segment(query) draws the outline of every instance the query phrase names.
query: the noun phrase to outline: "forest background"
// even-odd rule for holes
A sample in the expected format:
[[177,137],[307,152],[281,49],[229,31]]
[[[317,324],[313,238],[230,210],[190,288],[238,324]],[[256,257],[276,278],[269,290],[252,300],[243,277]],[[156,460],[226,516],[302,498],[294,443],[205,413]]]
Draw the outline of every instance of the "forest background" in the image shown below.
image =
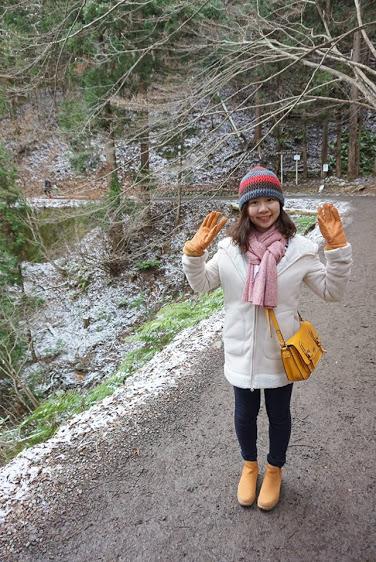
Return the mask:
[[[304,186],[317,188],[324,180],[343,178],[343,186],[354,186],[358,177],[368,177],[372,188],[376,171],[376,6],[372,0],[316,1],[261,0],[257,2],[147,0],[143,2],[74,0],[56,1],[5,0],[1,6],[0,137],[0,458],[4,463],[24,448],[50,437],[65,418],[109,394],[178,332],[221,307],[221,294],[193,299],[171,268],[178,270],[182,243],[217,198],[236,193],[236,185],[249,165],[259,163],[272,167],[292,190],[295,171],[292,154],[300,154],[299,174]],[[63,336],[46,319],[51,296],[42,284],[50,284],[57,299],[68,299],[83,330],[101,331],[112,320],[103,310],[93,319],[95,296],[105,286],[118,291],[116,303],[119,327],[114,343],[122,341],[107,373],[102,366],[109,349],[103,346],[101,363],[96,354],[101,341],[70,358]],[[79,206],[40,210],[40,194],[46,199],[83,203]],[[323,178],[324,163],[329,164],[329,178]],[[45,346],[48,331],[53,337],[53,345]],[[83,297],[87,300],[85,312],[78,304]],[[53,187],[43,192],[45,178]],[[303,217],[302,230],[309,225]]]

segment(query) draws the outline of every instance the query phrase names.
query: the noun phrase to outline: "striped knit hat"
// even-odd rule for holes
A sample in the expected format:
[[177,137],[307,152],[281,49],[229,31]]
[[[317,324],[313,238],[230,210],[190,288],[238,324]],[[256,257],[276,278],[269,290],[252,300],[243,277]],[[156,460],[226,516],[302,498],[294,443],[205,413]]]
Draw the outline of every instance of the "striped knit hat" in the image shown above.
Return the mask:
[[277,176],[271,171],[260,166],[255,166],[244,176],[240,183],[239,190],[239,206],[240,210],[249,201],[261,197],[271,197],[276,199],[280,202],[282,207],[284,204],[284,198],[280,182]]

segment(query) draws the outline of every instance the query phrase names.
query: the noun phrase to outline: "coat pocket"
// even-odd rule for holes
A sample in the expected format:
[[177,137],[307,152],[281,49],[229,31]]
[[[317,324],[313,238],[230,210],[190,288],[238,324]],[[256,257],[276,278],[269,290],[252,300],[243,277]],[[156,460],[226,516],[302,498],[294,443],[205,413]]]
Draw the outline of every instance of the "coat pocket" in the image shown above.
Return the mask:
[[227,313],[224,320],[223,337],[224,348],[226,354],[239,356],[244,354],[245,350],[245,321],[239,313]]

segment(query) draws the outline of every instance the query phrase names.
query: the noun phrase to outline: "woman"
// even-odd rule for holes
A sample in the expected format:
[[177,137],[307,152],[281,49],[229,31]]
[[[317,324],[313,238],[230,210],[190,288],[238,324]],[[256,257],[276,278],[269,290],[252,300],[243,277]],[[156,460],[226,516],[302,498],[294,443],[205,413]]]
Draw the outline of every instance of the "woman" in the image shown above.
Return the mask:
[[235,428],[244,462],[237,493],[239,503],[243,506],[251,506],[256,498],[256,483],[259,470],[257,460],[257,417],[260,405],[260,390],[264,389],[266,408],[269,421],[269,450],[264,478],[256,505],[263,510],[271,510],[279,501],[281,482],[291,430],[290,402],[293,385],[286,377],[280,355],[280,347],[275,333],[268,324],[265,309],[274,309],[283,335],[287,340],[299,329],[298,306],[303,282],[315,293],[327,302],[340,300],[344,293],[351,267],[351,246],[347,241],[338,211],[332,204],[327,203],[318,209],[318,221],[321,232],[326,241],[325,250],[326,266],[319,260],[317,244],[306,238],[296,234],[296,227],[283,208],[284,198],[279,180],[272,171],[256,166],[241,181],[239,191],[240,217],[230,231],[230,235],[219,242],[217,253],[207,262],[207,248],[227,221],[219,212],[212,212],[205,219],[195,235],[184,246],[183,266],[185,274],[192,289],[201,293],[223,286],[225,317],[223,334],[225,358],[224,372],[227,379],[234,387],[235,403]]

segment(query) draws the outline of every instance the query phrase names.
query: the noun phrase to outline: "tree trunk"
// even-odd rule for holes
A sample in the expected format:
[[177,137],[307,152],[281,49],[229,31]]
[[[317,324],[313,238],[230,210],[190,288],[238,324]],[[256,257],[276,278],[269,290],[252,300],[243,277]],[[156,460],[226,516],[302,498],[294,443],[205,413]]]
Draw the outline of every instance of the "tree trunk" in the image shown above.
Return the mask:
[[342,139],[342,114],[340,109],[336,113],[336,144],[335,148],[336,168],[336,177],[342,177],[342,163],[341,159]]
[[178,148],[179,167],[178,178],[177,208],[176,209],[175,226],[179,225],[180,219],[181,206],[182,196],[182,174],[183,152],[183,141],[181,137]]
[[15,97],[11,96],[10,101],[10,115],[13,123],[14,131],[15,135],[18,136],[22,133],[21,132],[19,121],[17,117],[17,101]]
[[[146,104],[146,110],[141,113],[141,129],[140,152],[140,170],[141,174],[147,176],[149,172],[150,168],[150,147],[149,116],[149,112]],[[147,105],[147,87],[143,82],[140,87],[140,91],[144,97],[146,103]]]
[[126,261],[126,257],[125,253],[127,245],[124,234],[122,221],[116,212],[110,215],[110,225],[108,230],[109,246],[109,258],[107,261],[109,272],[111,276],[116,276],[120,274],[124,268]]
[[277,154],[282,151],[281,134],[281,130],[280,125],[277,125],[274,129],[274,134],[276,142],[276,151],[277,153],[275,159],[275,164],[276,176],[280,176],[281,169],[280,162],[280,154]]
[[330,23],[331,15],[331,0],[325,0],[325,19],[328,24]]
[[120,274],[124,267],[125,261],[125,251],[127,246],[123,229],[123,225],[121,211],[121,189],[117,171],[116,150],[116,142],[114,130],[114,122],[112,109],[109,102],[105,108],[106,122],[107,140],[105,150],[106,150],[107,170],[107,184],[111,199],[111,207],[108,214],[108,223],[109,253],[108,268],[111,276],[115,276]]
[[307,180],[308,176],[308,157],[307,136],[307,125],[306,120],[305,111],[303,111],[303,125],[302,146],[302,153],[303,175],[303,179]]
[[[253,143],[255,147],[261,140],[262,136],[262,127],[261,122],[262,114],[260,105],[261,101],[260,88],[258,88],[255,95],[255,116],[256,122]],[[261,155],[261,146],[257,146],[257,152],[260,158]]]
[[144,112],[143,116],[146,124],[143,129],[143,134],[142,139],[140,143],[140,171],[144,174],[149,173],[150,167],[150,155],[149,151],[150,141],[149,137],[148,116],[148,112]]
[[[35,349],[34,343],[30,326],[29,322],[29,318],[28,316],[25,320],[27,328],[26,333],[27,341],[28,341],[31,354],[33,363],[38,362],[38,358]],[[23,273],[21,264],[18,264],[18,269],[20,281],[21,291],[25,298],[26,300],[26,295],[25,290]]]
[[105,148],[106,159],[107,165],[106,167],[107,171],[107,184],[110,191],[114,185],[119,183],[117,171],[116,148],[116,140],[114,132],[113,116],[112,109],[109,102],[107,103],[105,109],[107,138]]
[[150,140],[149,117],[149,112],[147,104],[147,87],[145,83],[142,83],[140,87],[140,91],[143,95],[145,100],[146,110],[141,113],[140,118],[141,133],[140,146],[140,168],[139,172],[140,176],[140,184],[142,191],[142,198],[144,203],[145,209],[144,217],[146,222],[145,227],[146,230],[151,227],[150,222],[150,205],[151,201],[150,196]]
[[[325,116],[322,127],[322,142],[321,159],[321,163],[323,167],[323,164],[328,163],[328,118],[329,117]],[[321,173],[321,177],[325,177],[326,173],[322,170]]]
[[[358,147],[359,141],[359,106],[355,103],[350,104],[349,129],[348,165],[347,174],[349,179],[353,179],[359,176],[359,151]],[[359,62],[361,57],[361,31],[354,32],[353,43],[353,53],[352,57],[354,61]],[[359,94],[358,88],[354,84],[351,88],[350,101],[355,102],[358,100]]]
[[363,118],[362,113],[359,109],[358,114],[358,138],[356,144],[356,159],[358,171],[358,177],[362,172],[361,168],[360,151],[361,137],[363,122]]
[[[103,111],[104,123],[104,128],[107,134],[106,145],[105,143],[106,166],[107,185],[109,192],[113,195],[112,191],[119,188],[119,184],[117,171],[116,152],[116,142],[114,130],[114,120],[113,113],[110,101],[105,104]],[[98,39],[102,49],[102,53],[106,53],[106,39],[103,31],[99,35]],[[112,63],[108,70],[110,71],[114,69],[114,63]]]

